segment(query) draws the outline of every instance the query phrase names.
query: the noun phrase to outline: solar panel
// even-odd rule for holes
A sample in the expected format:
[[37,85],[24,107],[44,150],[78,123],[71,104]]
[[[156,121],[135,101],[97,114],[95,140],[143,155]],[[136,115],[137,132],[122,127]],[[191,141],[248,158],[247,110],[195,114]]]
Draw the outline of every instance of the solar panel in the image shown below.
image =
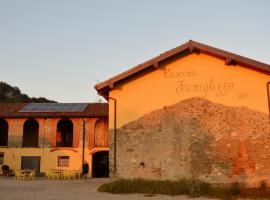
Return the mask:
[[19,112],[81,112],[85,110],[88,105],[88,103],[28,103],[27,105],[22,108]]

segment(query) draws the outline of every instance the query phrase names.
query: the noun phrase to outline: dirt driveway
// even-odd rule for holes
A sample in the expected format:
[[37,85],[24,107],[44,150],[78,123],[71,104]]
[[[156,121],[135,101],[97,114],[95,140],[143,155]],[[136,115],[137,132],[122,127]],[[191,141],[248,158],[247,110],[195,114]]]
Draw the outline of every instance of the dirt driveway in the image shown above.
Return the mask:
[[[132,200],[175,200],[182,199],[180,200],[191,199],[184,196],[174,196],[176,197],[160,195],[150,196],[146,196],[142,194],[122,195],[117,195],[97,192],[97,188],[102,184],[111,180],[107,179],[91,179],[87,182],[80,180],[73,180],[69,181],[63,180],[54,181],[50,180],[23,181],[21,181],[10,179],[0,179],[0,200],[127,200],[125,199]],[[206,198],[204,198],[196,198],[202,200]]]

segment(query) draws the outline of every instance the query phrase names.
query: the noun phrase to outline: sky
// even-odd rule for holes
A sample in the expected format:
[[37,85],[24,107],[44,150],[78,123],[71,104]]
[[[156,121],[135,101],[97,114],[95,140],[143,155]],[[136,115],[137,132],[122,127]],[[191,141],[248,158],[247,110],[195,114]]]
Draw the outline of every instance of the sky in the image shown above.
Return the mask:
[[32,97],[44,97],[61,102],[97,102],[100,98],[94,88],[95,84],[104,81],[149,59],[186,42],[190,39],[270,64],[270,0],[264,0],[119,0],[0,0],[0,80],[20,88],[22,92]]

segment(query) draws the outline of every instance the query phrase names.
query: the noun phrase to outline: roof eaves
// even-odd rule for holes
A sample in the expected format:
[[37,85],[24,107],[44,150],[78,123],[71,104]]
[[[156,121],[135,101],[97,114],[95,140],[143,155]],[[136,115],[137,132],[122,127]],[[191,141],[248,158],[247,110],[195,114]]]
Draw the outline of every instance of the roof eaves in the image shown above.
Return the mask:
[[270,65],[264,63],[236,54],[223,50],[213,47],[200,43],[193,41],[192,40],[192,45],[196,48],[200,50],[202,52],[213,55],[214,56],[219,57],[224,59],[229,58],[236,62],[238,64],[247,66],[254,69],[258,69],[268,73],[270,72]]
[[142,70],[143,70],[154,65],[159,62],[163,61],[163,60],[168,58],[174,55],[187,49],[190,45],[190,40],[189,42],[170,50],[163,53],[149,60],[130,69],[124,72],[112,77],[109,79],[94,86],[97,91],[104,89],[105,87],[109,87],[114,85],[117,82],[132,75],[136,74]]
[[254,60],[235,54],[210,46],[194,41],[190,40],[190,41],[170,50],[163,53],[141,64],[134,67],[107,80],[96,85],[95,84],[95,88],[98,92],[100,94],[104,96],[104,94],[114,87],[114,84],[122,80],[130,77],[136,74],[149,67],[154,66],[156,69],[156,63],[158,63],[173,56],[186,50],[189,50],[189,52],[193,52],[197,51],[212,55],[224,59],[228,59],[233,61],[240,65],[248,66],[250,68],[268,73],[270,73],[270,65]]

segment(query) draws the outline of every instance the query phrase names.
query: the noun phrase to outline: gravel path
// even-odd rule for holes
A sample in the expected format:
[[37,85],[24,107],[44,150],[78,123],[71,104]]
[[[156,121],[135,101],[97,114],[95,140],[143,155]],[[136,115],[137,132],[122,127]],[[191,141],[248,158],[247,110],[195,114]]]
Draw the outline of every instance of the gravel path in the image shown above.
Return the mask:
[[[21,181],[20,181],[11,179],[0,179],[0,200],[127,200],[125,199],[132,200],[182,200],[191,199],[184,196],[170,196],[162,195],[146,196],[142,194],[117,195],[113,194],[97,192],[97,188],[104,183],[105,183],[111,180],[107,179],[91,179],[86,182],[81,180],[73,180],[69,181],[63,180],[56,181],[52,180]],[[195,198],[197,199],[203,200],[206,198]]]

